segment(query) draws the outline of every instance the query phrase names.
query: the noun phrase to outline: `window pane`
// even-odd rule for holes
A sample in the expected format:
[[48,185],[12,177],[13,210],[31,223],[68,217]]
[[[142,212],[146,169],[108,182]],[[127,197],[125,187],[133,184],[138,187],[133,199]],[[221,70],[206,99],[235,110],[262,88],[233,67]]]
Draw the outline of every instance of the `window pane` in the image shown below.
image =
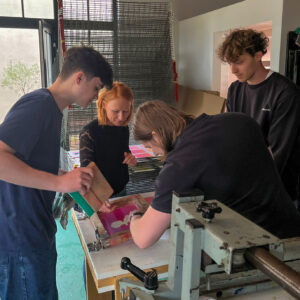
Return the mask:
[[0,16],[17,17],[22,17],[22,13],[21,2],[20,0],[0,0]]
[[27,18],[34,18],[53,19],[54,17],[53,4],[53,0],[24,0],[24,16]]
[[112,0],[90,0],[89,3],[90,7],[89,8],[90,16],[90,20],[95,21],[105,21],[109,22],[113,21],[112,4]]
[[[69,20],[88,20],[87,11],[87,0],[63,0],[63,15],[64,19]],[[73,13],[76,12],[76,14]]]
[[70,47],[84,45],[86,46],[89,45],[88,38],[88,30],[64,30],[66,47],[68,48]]
[[114,61],[113,60],[113,31],[103,30],[91,30],[91,40],[90,44],[103,55],[104,55],[106,59],[110,62]]
[[40,63],[38,30],[26,29],[14,29],[0,28],[0,58],[1,56],[0,65],[0,122],[1,124],[6,114],[13,104],[24,94],[41,87]]
[[[64,19],[73,20],[81,20],[102,21],[110,22],[113,20],[112,5],[112,0],[63,0],[63,11]],[[89,10],[87,9],[89,4]]]

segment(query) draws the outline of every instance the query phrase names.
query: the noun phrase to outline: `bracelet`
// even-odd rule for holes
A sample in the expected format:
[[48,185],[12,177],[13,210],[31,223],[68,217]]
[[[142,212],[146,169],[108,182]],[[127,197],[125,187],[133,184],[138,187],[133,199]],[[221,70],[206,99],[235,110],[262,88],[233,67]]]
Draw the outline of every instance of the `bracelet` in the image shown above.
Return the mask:
[[139,211],[135,211],[132,215],[134,216],[138,215],[142,216],[144,213]]
[[135,211],[135,213],[134,211],[131,217],[130,218],[130,222],[132,218],[132,217],[137,216],[143,216],[144,213],[139,211]]

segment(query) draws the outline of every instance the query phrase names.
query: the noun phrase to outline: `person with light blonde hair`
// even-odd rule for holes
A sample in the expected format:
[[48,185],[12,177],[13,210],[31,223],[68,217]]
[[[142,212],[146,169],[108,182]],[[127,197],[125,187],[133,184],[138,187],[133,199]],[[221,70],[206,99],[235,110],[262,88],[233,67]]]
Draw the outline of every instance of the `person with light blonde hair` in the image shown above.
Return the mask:
[[128,86],[121,82],[114,82],[111,89],[102,89],[99,94],[97,102],[97,118],[85,126],[80,134],[80,160],[81,166],[87,166],[91,161],[95,162],[98,167],[114,190],[114,196],[119,196],[127,194],[125,188],[129,179],[128,166],[134,166],[137,162],[135,157],[131,153],[129,147],[129,129],[128,125],[132,117],[134,108],[134,98],[132,90]]
[[273,160],[265,144],[259,125],[252,119],[244,114],[236,113],[228,113],[211,116],[203,114],[196,119],[160,101],[149,101],[139,106],[133,122],[133,133],[135,140],[139,140],[147,147],[151,147],[155,154],[165,156],[165,161],[156,181],[155,196],[150,207],[145,212],[141,211],[134,213],[131,220],[130,229],[134,242],[141,248],[146,248],[155,243],[170,225],[172,205],[172,191],[190,191],[197,188],[204,192],[205,199],[216,199],[280,238],[300,236],[300,214],[293,208],[293,204],[282,184]]
[[[134,136],[136,140],[146,142],[153,139],[154,143],[152,143],[152,149],[156,155],[165,155],[166,153],[171,151],[176,140],[188,123],[194,120],[194,116],[185,113],[172,107],[161,101],[152,101],[140,106],[136,115],[133,128]],[[158,137],[162,147],[156,148],[156,139],[158,143]],[[165,148],[165,152],[161,150]]]

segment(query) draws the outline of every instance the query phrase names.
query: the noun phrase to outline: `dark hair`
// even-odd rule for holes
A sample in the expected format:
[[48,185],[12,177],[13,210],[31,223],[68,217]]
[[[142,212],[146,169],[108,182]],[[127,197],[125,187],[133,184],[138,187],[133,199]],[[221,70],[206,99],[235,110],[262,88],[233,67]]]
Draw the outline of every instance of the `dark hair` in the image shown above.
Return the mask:
[[97,106],[98,123],[101,125],[107,125],[108,123],[107,114],[104,108],[104,107],[103,103],[107,103],[119,97],[121,97],[125,99],[131,103],[130,110],[130,111],[127,121],[126,119],[126,124],[127,126],[133,116],[134,104],[134,98],[132,90],[126,85],[124,83],[115,81],[112,87],[109,91],[107,88],[103,88],[98,95]]
[[152,131],[156,132],[159,136],[161,140],[163,148],[166,152],[170,152],[177,137],[181,134],[183,130],[186,126],[188,122],[194,119],[194,117],[183,112],[159,100],[153,101],[148,101],[144,103],[139,106],[135,115],[133,125],[133,133],[135,141],[148,141],[152,139]]
[[84,46],[78,47],[72,47],[67,50],[64,59],[63,65],[60,74],[61,79],[64,80],[68,78],[72,74],[78,71],[84,72],[87,77],[90,78],[96,77],[100,78],[105,87],[111,88],[113,80],[113,74],[112,69],[110,65],[102,55],[92,47]]
[[258,32],[254,30],[250,29],[240,29],[232,31],[225,39],[221,46],[219,47],[218,51],[218,55],[220,59],[224,62],[230,63],[237,61],[239,56],[246,52],[252,56],[254,56],[256,52],[262,51],[263,55],[267,53],[267,49],[269,40],[263,32]]

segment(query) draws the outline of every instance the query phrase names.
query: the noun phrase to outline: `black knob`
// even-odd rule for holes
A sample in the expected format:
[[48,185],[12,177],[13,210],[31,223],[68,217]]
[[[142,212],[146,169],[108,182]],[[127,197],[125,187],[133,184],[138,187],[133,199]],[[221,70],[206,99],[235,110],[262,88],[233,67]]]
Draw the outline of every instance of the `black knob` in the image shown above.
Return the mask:
[[147,273],[131,263],[130,259],[128,257],[124,257],[121,259],[121,263],[120,265],[122,269],[127,270],[131,273],[137,278],[144,283],[145,288],[150,290],[154,290],[158,288],[158,280],[157,273],[154,269],[148,272]]
[[222,208],[218,206],[216,202],[208,203],[204,201],[203,201],[198,205],[197,210],[198,212],[202,212],[202,217],[209,222],[210,221],[214,218],[215,214],[216,213],[220,213],[222,212]]
[[122,269],[127,270],[127,265],[131,263],[131,260],[127,257],[123,257],[121,260],[121,265],[120,265]]

